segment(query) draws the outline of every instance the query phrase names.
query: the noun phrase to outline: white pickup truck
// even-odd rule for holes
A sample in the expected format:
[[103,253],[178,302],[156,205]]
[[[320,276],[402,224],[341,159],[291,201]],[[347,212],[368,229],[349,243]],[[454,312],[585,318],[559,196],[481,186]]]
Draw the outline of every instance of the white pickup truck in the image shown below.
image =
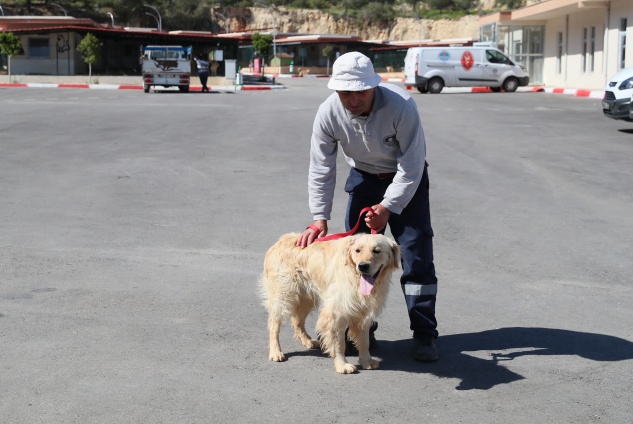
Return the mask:
[[142,65],[143,89],[147,94],[152,86],[161,86],[165,88],[175,86],[182,92],[189,92],[191,71],[191,47],[173,46],[145,46],[141,57]]

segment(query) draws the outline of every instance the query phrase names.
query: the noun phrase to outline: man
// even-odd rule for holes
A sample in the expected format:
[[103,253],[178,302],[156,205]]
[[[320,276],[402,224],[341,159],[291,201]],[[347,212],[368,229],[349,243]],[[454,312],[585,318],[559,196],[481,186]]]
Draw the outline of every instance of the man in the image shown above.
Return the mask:
[[438,355],[435,339],[438,335],[435,314],[437,283],[433,261],[432,232],[430,214],[425,139],[416,103],[406,91],[392,84],[381,84],[381,77],[375,73],[371,60],[359,52],[351,52],[338,57],[333,66],[333,73],[327,87],[336,91],[322,103],[315,118],[311,142],[309,177],[309,205],[315,221],[298,237],[297,245],[303,247],[326,235],[332,208],[336,177],[336,156],[340,145],[346,161],[351,167],[344,189],[349,195],[346,214],[346,227],[348,231],[355,226],[362,208],[371,206],[372,212],[366,214],[359,231],[384,231],[387,224],[401,249],[403,272],[401,281],[413,334],[415,359],[426,362],[437,361]]
[[202,87],[202,92],[209,92],[209,88],[207,86],[208,77],[209,73],[209,62],[205,58],[203,54],[199,54],[197,58],[195,58],[197,66],[197,71]]

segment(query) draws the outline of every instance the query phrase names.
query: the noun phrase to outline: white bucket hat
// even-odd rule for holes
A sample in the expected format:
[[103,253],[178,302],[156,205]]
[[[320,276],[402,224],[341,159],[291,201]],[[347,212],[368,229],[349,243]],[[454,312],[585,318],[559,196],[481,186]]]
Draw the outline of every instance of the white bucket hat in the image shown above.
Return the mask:
[[350,52],[340,56],[334,63],[332,76],[327,85],[329,89],[340,91],[361,91],[373,88],[377,86],[381,83],[382,79],[379,75],[375,73],[371,60],[366,56],[358,52]]

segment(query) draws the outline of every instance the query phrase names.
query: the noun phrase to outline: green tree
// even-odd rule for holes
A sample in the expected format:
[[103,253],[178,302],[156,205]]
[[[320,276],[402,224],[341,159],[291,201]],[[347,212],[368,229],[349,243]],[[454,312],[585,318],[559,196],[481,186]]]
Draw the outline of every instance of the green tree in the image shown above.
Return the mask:
[[82,40],[77,47],[78,52],[82,55],[83,60],[89,65],[89,82],[92,83],[91,76],[91,70],[92,64],[97,62],[99,60],[101,51],[103,44],[97,37],[90,33],[88,33]]
[[510,10],[520,8],[524,6],[525,4],[525,0],[496,0],[495,3],[496,6],[504,6],[508,8]]
[[476,0],[455,0],[455,5],[456,9],[461,10],[467,12],[470,10],[475,8],[476,6],[475,7]]
[[359,11],[359,16],[363,21],[367,22],[378,21],[384,22],[388,22],[392,21],[395,17],[395,13],[393,9],[390,5],[374,1],[367,4]]
[[454,10],[455,8],[455,1],[453,0],[423,0],[423,1],[430,9],[441,10]]
[[252,44],[255,51],[260,57],[264,57],[270,54],[271,46],[272,48],[273,39],[272,35],[263,35],[255,31],[252,36]]
[[22,49],[20,38],[10,32],[6,33],[4,32],[0,32],[0,53],[8,55],[8,70],[9,82],[11,82],[11,57],[20,53]]

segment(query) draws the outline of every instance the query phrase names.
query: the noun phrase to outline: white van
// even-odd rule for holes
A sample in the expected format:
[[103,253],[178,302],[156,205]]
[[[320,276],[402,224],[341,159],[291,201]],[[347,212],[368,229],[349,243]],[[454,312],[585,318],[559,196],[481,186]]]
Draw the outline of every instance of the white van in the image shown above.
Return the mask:
[[631,116],[631,99],[633,95],[633,67],[620,71],[610,79],[605,89],[604,97],[602,102],[603,114],[606,117],[625,120],[633,120],[633,116]]
[[529,84],[529,77],[524,66],[512,62],[506,55],[496,48],[473,46],[463,46],[459,47],[419,47],[409,48],[405,60],[405,86],[414,86],[422,93],[440,93],[444,87],[472,87],[479,86],[490,87],[492,91],[498,92],[502,89],[507,92],[515,92],[519,86],[525,86]]

